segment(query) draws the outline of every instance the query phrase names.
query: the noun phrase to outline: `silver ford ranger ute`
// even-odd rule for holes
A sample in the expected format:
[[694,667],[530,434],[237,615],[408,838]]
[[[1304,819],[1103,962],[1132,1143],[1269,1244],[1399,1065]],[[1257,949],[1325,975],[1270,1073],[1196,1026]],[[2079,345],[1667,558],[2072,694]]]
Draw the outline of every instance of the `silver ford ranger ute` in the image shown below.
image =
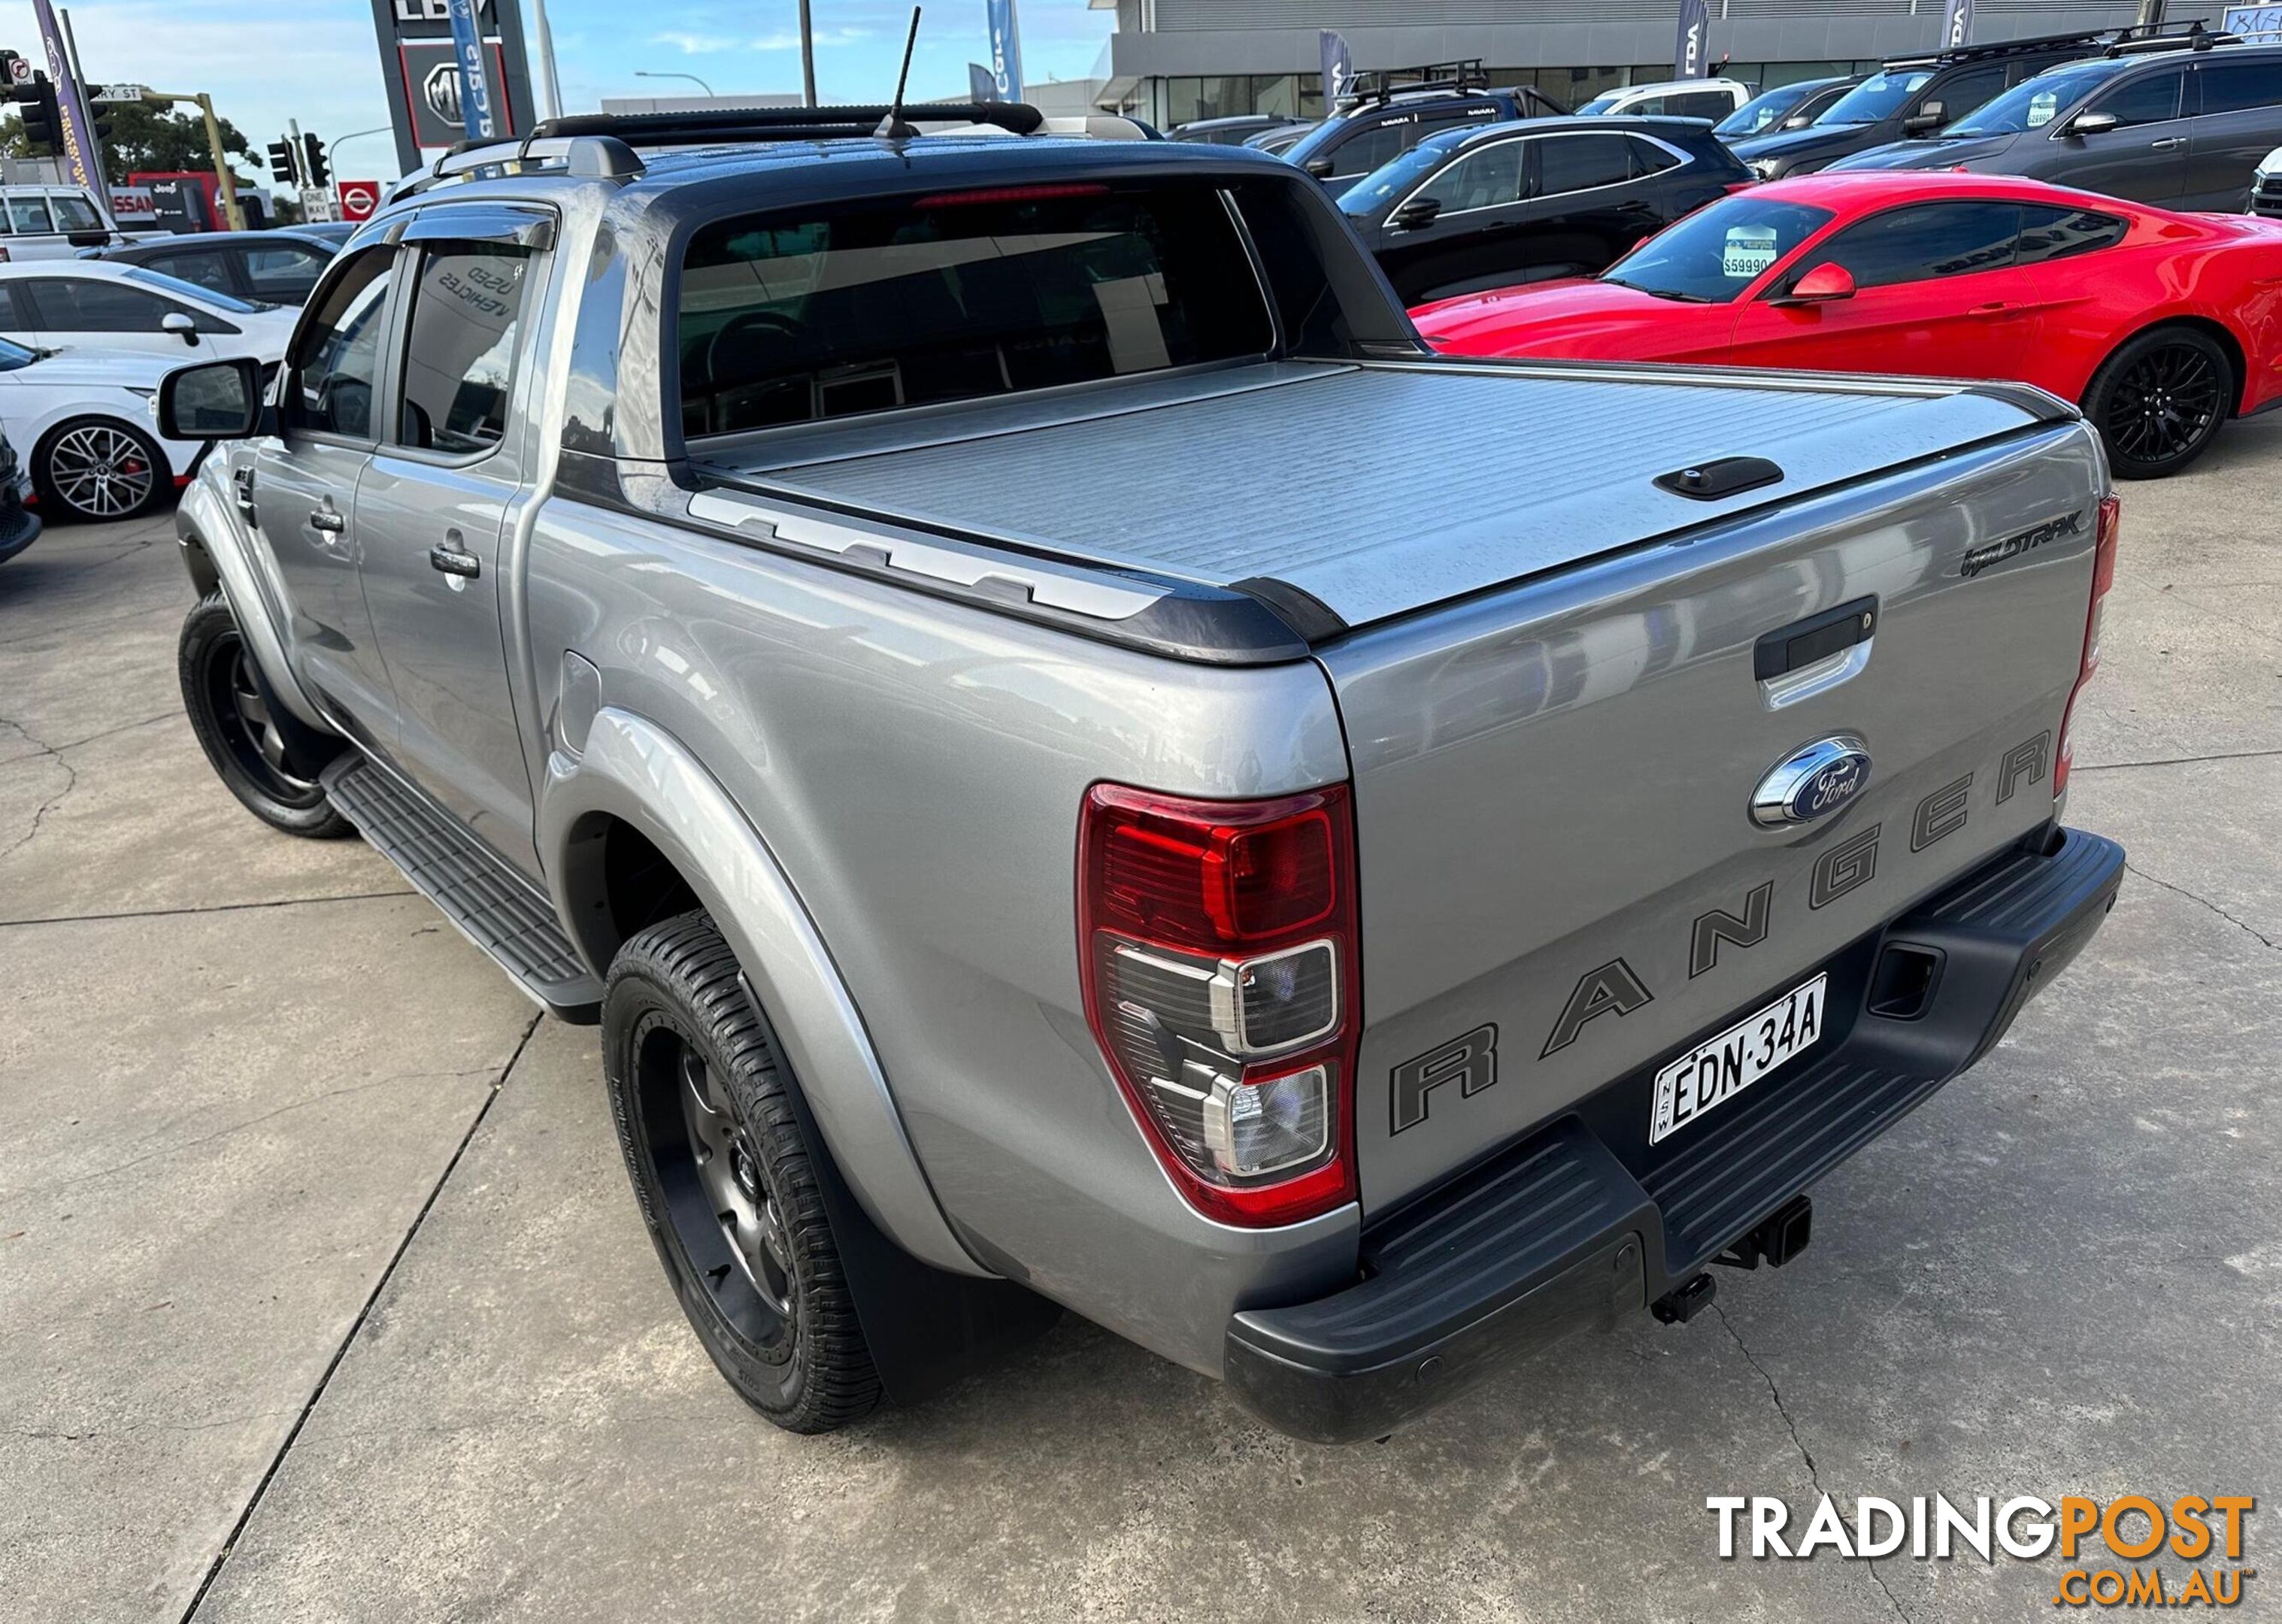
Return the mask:
[[2115,843],[2061,826],[2070,708],[2093,666],[2117,524],[2099,442],[2066,405],[2026,388],[1874,378],[1440,360],[1430,354],[1318,186],[1242,149],[1041,138],[1027,107],[992,107],[964,132],[873,134],[881,109],[570,119],[411,176],[328,269],[273,385],[237,361],[179,369],[161,392],[164,433],[217,440],[181,505],[182,553],[200,594],[180,649],[185,703],[218,773],[259,818],[296,835],[362,834],[549,1012],[601,1024],[606,1082],[640,1210],[694,1328],[737,1392],[778,1425],[821,1431],[974,1370],[1069,1309],[1213,1378],[1277,1428],[1327,1441],[1381,1435],[1512,1358],[1642,1309],[1683,1322],[1712,1298],[1711,1264],[1782,1263],[1808,1242],[1814,1183],[1985,1052],[2101,923],[2123,866]]

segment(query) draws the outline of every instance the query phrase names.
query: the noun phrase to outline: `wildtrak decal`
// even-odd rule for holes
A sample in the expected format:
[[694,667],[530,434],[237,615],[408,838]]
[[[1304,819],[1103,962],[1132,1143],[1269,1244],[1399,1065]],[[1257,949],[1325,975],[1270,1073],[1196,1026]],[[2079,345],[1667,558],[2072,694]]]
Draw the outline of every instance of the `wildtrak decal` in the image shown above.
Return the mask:
[[2049,521],[2016,534],[1967,551],[1960,563],[1960,577],[1968,580],[1997,564],[2038,548],[2053,540],[2083,533],[2087,514],[2082,509]]

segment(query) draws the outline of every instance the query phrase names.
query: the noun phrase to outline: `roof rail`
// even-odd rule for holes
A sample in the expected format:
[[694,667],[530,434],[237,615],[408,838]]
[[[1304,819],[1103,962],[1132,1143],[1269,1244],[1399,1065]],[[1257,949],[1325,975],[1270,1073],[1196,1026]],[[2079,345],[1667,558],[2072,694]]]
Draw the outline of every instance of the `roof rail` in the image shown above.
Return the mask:
[[384,190],[382,206],[448,182],[471,178],[550,172],[592,178],[629,180],[644,173],[643,160],[624,142],[608,136],[545,136],[536,130],[516,139],[457,143],[430,165],[401,177]]
[[2044,51],[2056,47],[2098,46],[2115,38],[2115,29],[2030,37],[1983,44],[1950,47],[1887,58],[1881,66],[1886,68],[1914,66],[1970,60],[1990,59]]
[[[684,112],[621,114],[572,114],[542,121],[533,130],[535,136],[611,136],[632,146],[835,138],[873,135],[891,111],[886,105],[806,107],[713,108]],[[1028,104],[992,102],[905,105],[905,118],[930,123],[989,124],[1019,136],[1033,134],[1044,124],[1044,116]]]
[[2197,19],[2120,28],[2102,53],[2107,58],[2178,50],[2206,51],[2222,44],[2242,44],[2242,36],[2226,30],[2209,30],[2205,19]]

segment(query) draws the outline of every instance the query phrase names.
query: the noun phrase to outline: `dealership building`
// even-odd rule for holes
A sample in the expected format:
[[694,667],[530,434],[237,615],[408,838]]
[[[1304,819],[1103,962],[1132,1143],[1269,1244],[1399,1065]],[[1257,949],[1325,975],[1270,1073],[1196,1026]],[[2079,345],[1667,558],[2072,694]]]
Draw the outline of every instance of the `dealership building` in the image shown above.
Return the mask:
[[[1094,5],[1117,12],[1116,27],[1085,88],[1053,86],[1055,102],[1085,94],[1095,105],[1131,112],[1166,128],[1199,118],[1254,113],[1320,114],[1319,28],[1338,29],[1360,71],[1479,59],[1495,85],[1530,84],[1572,107],[1612,87],[1672,77],[1679,0],[1108,0]],[[1711,69],[1762,87],[1869,68],[1888,58],[1932,49],[1941,35],[1943,0],[1711,0]],[[1976,0],[1972,36],[1976,43],[2129,25],[2138,17],[2137,0]]]

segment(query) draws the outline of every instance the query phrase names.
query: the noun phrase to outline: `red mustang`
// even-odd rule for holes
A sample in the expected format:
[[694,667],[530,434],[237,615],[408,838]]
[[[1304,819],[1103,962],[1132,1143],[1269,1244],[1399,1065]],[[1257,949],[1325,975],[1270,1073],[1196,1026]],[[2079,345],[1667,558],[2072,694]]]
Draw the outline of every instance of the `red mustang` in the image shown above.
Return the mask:
[[1642,244],[1596,279],[1549,282],[1443,300],[1412,312],[1422,335],[1450,355],[1647,361],[2025,380],[2078,404],[2100,431],[2117,474],[2142,478],[2176,472],[2203,452],[2225,418],[2282,404],[2282,224],[2249,216],[2187,215],[2024,180],[1959,174],[1885,171],[1819,175],[1768,183],[1714,202]]

